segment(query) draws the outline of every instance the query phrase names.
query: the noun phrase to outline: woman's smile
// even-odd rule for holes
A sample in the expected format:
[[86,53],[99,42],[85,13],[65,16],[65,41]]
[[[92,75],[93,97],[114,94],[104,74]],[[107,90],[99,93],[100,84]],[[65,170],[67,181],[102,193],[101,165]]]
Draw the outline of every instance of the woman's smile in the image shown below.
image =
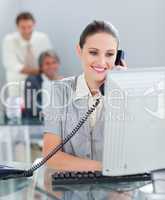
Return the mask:
[[95,72],[99,74],[104,73],[106,72],[107,68],[100,66],[91,66],[91,67]]

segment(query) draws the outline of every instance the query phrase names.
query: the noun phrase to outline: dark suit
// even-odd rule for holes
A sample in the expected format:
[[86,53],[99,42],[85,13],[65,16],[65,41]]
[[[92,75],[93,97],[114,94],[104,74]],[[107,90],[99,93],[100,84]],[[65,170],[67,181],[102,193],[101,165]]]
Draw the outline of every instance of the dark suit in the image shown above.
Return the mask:
[[42,81],[43,83],[42,77],[41,75],[37,75],[35,76],[30,76],[26,79],[25,84],[25,92],[24,90],[25,98],[25,117],[32,118],[39,118],[40,114],[40,113],[42,110],[41,108],[36,105],[42,105],[42,93],[38,91],[41,90],[42,86]]

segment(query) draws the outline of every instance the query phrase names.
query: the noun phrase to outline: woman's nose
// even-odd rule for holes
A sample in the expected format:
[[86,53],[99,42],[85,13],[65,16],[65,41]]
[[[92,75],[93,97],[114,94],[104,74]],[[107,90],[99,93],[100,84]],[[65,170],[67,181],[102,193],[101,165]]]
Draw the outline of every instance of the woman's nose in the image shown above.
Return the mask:
[[98,64],[101,65],[105,65],[106,63],[106,58],[103,56],[99,56],[98,60]]

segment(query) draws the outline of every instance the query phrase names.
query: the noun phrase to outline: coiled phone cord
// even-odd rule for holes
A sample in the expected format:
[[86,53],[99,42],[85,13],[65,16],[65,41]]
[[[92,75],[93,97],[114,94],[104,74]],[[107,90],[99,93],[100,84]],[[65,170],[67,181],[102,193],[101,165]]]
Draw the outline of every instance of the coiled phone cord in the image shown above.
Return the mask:
[[34,165],[28,170],[25,172],[25,176],[27,176],[32,175],[34,171],[41,167],[43,165],[53,156],[61,149],[62,149],[63,146],[75,135],[81,127],[86,121],[88,118],[93,112],[99,104],[101,99],[97,98],[95,103],[91,106],[91,109],[90,107],[84,116],[83,116],[75,127],[68,136],[65,137],[60,144],[51,151],[50,152],[47,156],[43,158],[40,162]]

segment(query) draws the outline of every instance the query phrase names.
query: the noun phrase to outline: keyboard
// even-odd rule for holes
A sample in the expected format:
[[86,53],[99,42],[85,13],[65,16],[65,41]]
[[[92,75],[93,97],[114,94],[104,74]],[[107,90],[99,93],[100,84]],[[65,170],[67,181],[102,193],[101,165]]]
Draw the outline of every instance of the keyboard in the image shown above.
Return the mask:
[[122,176],[104,176],[101,171],[93,171],[95,172],[90,171],[86,172],[66,171],[64,172],[55,172],[52,176],[52,185],[58,185],[77,184],[92,184],[105,183],[109,183],[128,182],[143,181],[147,181],[151,180],[151,176],[149,173],[132,175]]

